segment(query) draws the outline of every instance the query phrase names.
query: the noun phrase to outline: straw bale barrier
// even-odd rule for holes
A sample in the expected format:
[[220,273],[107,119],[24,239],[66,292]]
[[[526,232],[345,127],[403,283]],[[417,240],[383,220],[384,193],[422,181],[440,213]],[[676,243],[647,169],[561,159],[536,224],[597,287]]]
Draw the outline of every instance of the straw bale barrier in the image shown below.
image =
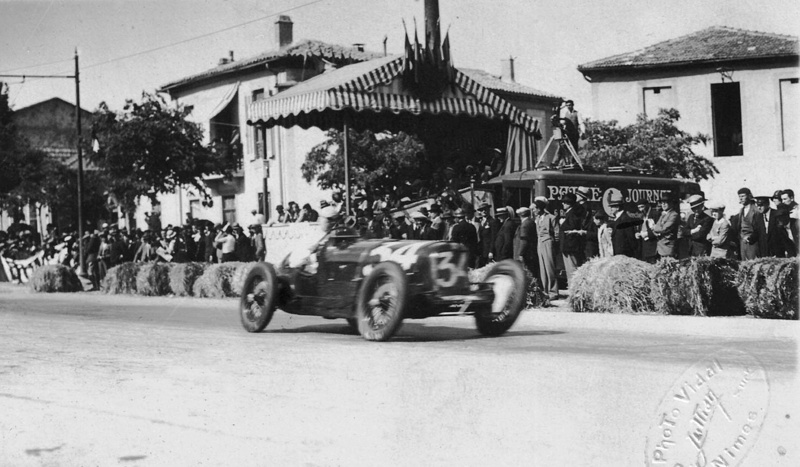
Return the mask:
[[233,284],[233,277],[238,267],[245,263],[237,262],[229,262],[209,265],[195,282],[193,286],[193,293],[196,297],[219,298],[234,297]]
[[149,262],[142,265],[139,270],[136,277],[136,291],[139,295],[152,296],[162,296],[171,294],[172,292],[170,285],[170,272],[171,266],[175,263],[155,262]]
[[705,316],[739,316],[745,314],[745,308],[736,288],[738,261],[723,258],[693,257],[680,260],[665,257],[657,262],[651,275],[651,297],[655,312],[663,314]]
[[235,297],[239,297],[241,296],[245,281],[248,275],[254,266],[258,264],[257,262],[248,262],[246,263],[239,263],[239,266],[237,266],[232,277],[231,284],[232,292]]
[[737,288],[746,308],[747,313],[759,318],[798,320],[798,258],[761,258],[740,263],[737,278]]
[[108,294],[135,294],[137,285],[136,281],[139,268],[145,263],[138,263],[128,262],[115,266],[108,270],[104,279],[101,285],[101,289]]
[[56,292],[74,292],[83,291],[83,286],[73,268],[58,264],[56,265],[43,265],[35,269],[28,282],[28,286],[32,291],[37,292],[51,293]]
[[169,275],[169,282],[172,292],[177,296],[189,296],[193,295],[193,287],[195,282],[203,273],[207,263],[190,262],[188,263],[179,263],[174,265],[171,269]]
[[573,275],[570,290],[569,304],[574,312],[631,313],[649,313],[653,311],[653,306],[650,294],[650,277],[654,269],[653,265],[630,257],[620,255],[606,258],[595,258],[581,266]]

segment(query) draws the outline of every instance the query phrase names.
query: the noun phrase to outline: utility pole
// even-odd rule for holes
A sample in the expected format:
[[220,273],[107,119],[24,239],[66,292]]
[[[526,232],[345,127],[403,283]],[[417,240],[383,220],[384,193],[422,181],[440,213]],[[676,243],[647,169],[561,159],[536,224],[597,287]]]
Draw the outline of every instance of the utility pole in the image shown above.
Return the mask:
[[79,257],[81,271],[86,275],[86,268],[84,256],[84,251],[82,239],[83,235],[83,172],[81,122],[80,93],[79,68],[79,61],[78,52],[76,46],[74,55],[75,71],[75,75],[37,75],[15,74],[0,74],[0,77],[22,78],[24,82],[25,78],[48,79],[74,79],[76,91],[76,131],[77,129],[76,141],[78,172],[78,191],[77,195],[78,211],[78,235]]
[[440,29],[439,0],[425,0],[424,5],[426,40],[426,48],[434,53],[438,53],[441,44]]
[[75,69],[76,104],[77,150],[78,178],[77,185],[78,191],[77,195],[78,213],[78,233],[79,255],[80,268],[83,274],[87,275],[84,252],[83,237],[83,171],[82,148],[82,131],[81,118],[80,95],[79,64],[79,56],[76,46],[74,55]]

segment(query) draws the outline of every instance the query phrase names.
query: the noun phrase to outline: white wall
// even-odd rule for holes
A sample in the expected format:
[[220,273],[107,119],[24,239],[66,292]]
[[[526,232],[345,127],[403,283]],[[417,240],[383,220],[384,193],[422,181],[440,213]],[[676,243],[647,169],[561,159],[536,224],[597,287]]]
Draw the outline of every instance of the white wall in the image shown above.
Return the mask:
[[[747,186],[757,195],[770,195],[777,189],[791,188],[799,192],[798,149],[782,151],[779,80],[798,77],[800,71],[794,67],[735,70],[731,80],[739,83],[742,103],[742,135],[744,152],[742,156],[714,157],[713,140],[709,145],[696,147],[695,152],[712,160],[720,172],[714,179],[700,183],[708,199],[717,199],[726,203],[728,215],[736,211],[737,189]],[[713,70],[668,75],[644,74],[626,79],[592,79],[593,113],[598,120],[617,120],[623,125],[633,123],[643,108],[642,91],[644,87],[671,86],[673,106],[680,111],[681,119],[677,124],[682,130],[692,133],[698,132],[713,136],[713,124],[711,102],[711,84],[722,82],[720,74]],[[786,129],[795,132],[800,129]]]

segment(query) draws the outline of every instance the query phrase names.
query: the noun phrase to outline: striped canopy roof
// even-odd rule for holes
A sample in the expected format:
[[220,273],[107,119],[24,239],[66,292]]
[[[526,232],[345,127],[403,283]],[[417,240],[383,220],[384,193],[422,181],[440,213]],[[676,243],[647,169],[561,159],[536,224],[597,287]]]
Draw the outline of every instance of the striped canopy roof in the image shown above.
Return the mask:
[[385,116],[443,115],[461,117],[470,117],[504,121],[511,125],[518,126],[531,135],[537,132],[538,121],[456,69],[454,87],[437,99],[426,101],[420,99],[404,89],[400,82],[404,64],[404,56],[389,56],[347,66],[316,76],[270,98],[253,102],[249,109],[248,124],[270,127],[278,125],[288,127],[296,125],[306,128],[314,126],[326,129],[340,126],[343,111],[365,114],[364,118],[373,118],[378,114]]

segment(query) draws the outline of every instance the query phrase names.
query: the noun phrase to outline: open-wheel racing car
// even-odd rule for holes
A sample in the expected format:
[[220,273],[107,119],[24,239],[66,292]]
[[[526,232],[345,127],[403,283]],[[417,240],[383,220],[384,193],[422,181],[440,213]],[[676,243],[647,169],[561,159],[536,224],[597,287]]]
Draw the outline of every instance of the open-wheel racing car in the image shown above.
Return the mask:
[[439,241],[374,239],[362,239],[350,229],[340,227],[323,237],[303,264],[291,266],[289,256],[276,267],[264,261],[254,266],[245,281],[239,305],[241,321],[247,332],[261,332],[268,324],[277,308],[292,314],[315,315],[330,319],[345,318],[352,329],[368,340],[385,341],[396,333],[404,320],[446,315],[474,314],[478,331],[485,336],[500,336],[512,326],[525,304],[527,284],[524,269],[517,261],[507,260],[492,264],[483,282],[470,283],[467,270],[468,250],[459,243]]

